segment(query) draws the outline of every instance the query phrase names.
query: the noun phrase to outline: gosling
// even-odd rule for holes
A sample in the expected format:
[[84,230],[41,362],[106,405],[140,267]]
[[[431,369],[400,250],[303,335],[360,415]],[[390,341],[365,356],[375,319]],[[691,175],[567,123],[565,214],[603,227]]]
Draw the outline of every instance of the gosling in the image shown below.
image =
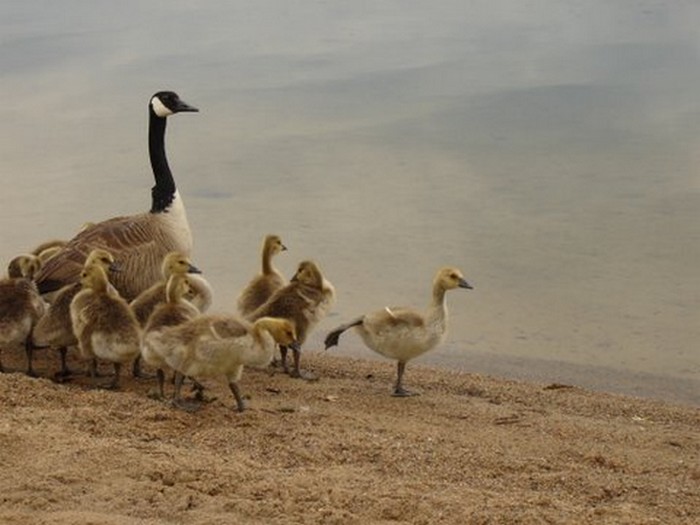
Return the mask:
[[244,317],[249,315],[268,300],[272,295],[275,292],[286,284],[286,280],[278,270],[272,265],[272,258],[279,253],[288,249],[282,242],[280,237],[276,235],[267,235],[264,239],[262,250],[262,272],[254,277],[246,286],[240,294],[237,301],[237,308],[239,313]]
[[386,308],[360,317],[331,331],[325,339],[325,349],[338,345],[340,335],[350,328],[356,328],[366,346],[385,357],[397,360],[397,378],[393,395],[401,398],[417,394],[404,389],[402,381],[406,365],[408,361],[425,353],[434,348],[445,339],[447,331],[447,311],[445,295],[446,291],[457,288],[473,289],[465,279],[459,269],[446,266],[438,271],[433,282],[432,299],[426,312],[422,313],[409,308],[399,307]]
[[[202,272],[192,264],[189,258],[179,252],[169,252],[163,259],[161,270],[163,279],[145,290],[134,299],[130,304],[141,326],[145,326],[151,314],[157,305],[166,301],[166,284],[171,275],[176,274],[184,275],[188,273],[199,274]],[[192,293],[192,289],[187,293]]]
[[[65,381],[72,373],[67,364],[67,352],[69,347],[77,346],[78,342],[73,331],[70,313],[70,305],[73,299],[82,289],[80,282],[76,282],[64,286],[56,292],[51,303],[44,314],[37,323],[32,333],[33,344],[37,347],[48,347],[57,348],[60,353],[61,369],[55,376],[55,380]],[[118,271],[118,267],[115,265],[113,256],[104,249],[93,249],[85,261],[85,268],[97,263],[106,271]]]
[[[177,251],[168,253],[163,259],[161,266],[162,280],[154,284],[145,290],[129,303],[141,327],[145,326],[151,314],[158,305],[166,302],[166,284],[170,276],[176,274],[201,274],[200,270],[192,264],[188,257]],[[132,373],[133,377],[146,378],[150,377],[142,373],[140,363],[140,355],[133,363]],[[192,286],[187,286],[189,298],[197,297],[196,292]],[[206,286],[200,284],[201,289],[205,289],[208,285],[203,278],[199,283],[204,283]],[[203,294],[209,297],[203,300],[210,302],[211,293]]]
[[[42,264],[37,256],[26,254],[14,258],[8,265],[8,277],[0,281],[0,349],[23,345],[27,356],[28,365],[27,374],[33,376],[35,375],[32,364],[33,345],[31,339],[31,331],[44,312],[46,306],[40,295],[33,279]],[[0,372],[5,372],[4,368],[0,359]]]
[[94,386],[96,378],[96,358],[112,362],[114,366],[114,380],[105,387],[118,390],[122,364],[131,361],[139,355],[140,349],[141,330],[138,321],[128,304],[109,283],[105,270],[97,263],[83,269],[81,273],[81,283],[83,288],[74,298],[70,306],[70,312],[74,333],[78,342],[78,347],[83,358],[90,359],[90,373]]
[[311,374],[300,369],[300,360],[301,346],[317,323],[323,318],[334,301],[335,295],[334,289],[330,282],[325,279],[316,263],[312,261],[302,261],[299,265],[296,273],[288,284],[276,292],[262,305],[249,316],[248,320],[255,320],[264,317],[277,317],[287,319],[293,322],[296,329],[298,345],[292,349],[294,363],[292,372],[288,369],[287,360],[288,347],[280,344],[281,362],[284,371],[292,377],[310,380],[317,379]]
[[164,329],[154,333],[150,343],[170,367],[176,370],[175,391],[173,397],[173,405],[189,411],[196,410],[199,406],[183,401],[180,394],[182,383],[185,376],[199,378],[225,376],[236,403],[237,411],[242,412],[246,407],[238,385],[244,366],[265,367],[271,362],[276,344],[293,347],[297,345],[297,335],[293,324],[289,320],[264,317],[252,323],[230,316],[203,315],[177,326]]
[[164,399],[165,361],[161,355],[157,352],[152,341],[156,336],[152,335],[168,326],[176,326],[196,317],[201,312],[185,298],[191,291],[189,281],[190,277],[180,273],[174,273],[169,277],[166,287],[166,302],[157,305],[149,317],[145,327],[143,341],[141,347],[141,357],[145,363],[155,368],[158,385],[157,395],[159,399]]

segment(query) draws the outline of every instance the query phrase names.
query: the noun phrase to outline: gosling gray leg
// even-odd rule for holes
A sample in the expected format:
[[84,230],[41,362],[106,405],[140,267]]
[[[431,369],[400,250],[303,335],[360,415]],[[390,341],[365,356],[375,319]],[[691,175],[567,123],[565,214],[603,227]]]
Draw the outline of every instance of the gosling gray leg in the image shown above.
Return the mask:
[[121,370],[122,366],[121,363],[116,362],[113,364],[114,368],[114,379],[104,387],[110,390],[118,390],[120,382]]
[[145,379],[152,379],[153,375],[143,372],[141,366],[141,357],[137,356],[133,363],[132,370],[132,374],[134,378]]
[[37,377],[37,375],[33,368],[33,354],[34,346],[31,340],[31,335],[25,341],[25,351],[27,358],[27,370],[26,374],[31,377]]
[[280,351],[281,359],[280,363],[282,367],[284,372],[288,374],[290,373],[289,370],[287,363],[287,358],[288,350],[287,346],[280,345]]
[[64,346],[59,348],[60,360],[61,366],[61,370],[56,375],[61,378],[66,378],[73,374],[73,373],[69,368],[67,364],[67,358],[68,348]]
[[200,408],[200,404],[186,401],[181,397],[181,392],[182,386],[185,376],[177,371],[175,374],[175,381],[174,392],[172,402],[173,406],[179,408],[188,412],[196,412]]
[[229,382],[229,387],[237,403],[237,408],[238,412],[243,412],[245,409],[245,404],[240,391],[239,387],[237,383],[233,381]]
[[417,393],[409,391],[403,388],[402,382],[406,364],[406,362],[400,361],[397,364],[397,380],[394,391],[392,396],[397,397],[407,397],[419,395]]

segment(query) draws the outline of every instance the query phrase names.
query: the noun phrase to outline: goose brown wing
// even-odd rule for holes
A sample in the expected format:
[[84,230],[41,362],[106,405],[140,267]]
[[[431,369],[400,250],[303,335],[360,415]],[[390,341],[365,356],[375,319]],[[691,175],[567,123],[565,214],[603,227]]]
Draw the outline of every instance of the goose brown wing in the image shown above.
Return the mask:
[[154,241],[144,225],[144,214],[134,216],[118,217],[97,224],[87,228],[74,237],[60,252],[46,262],[35,279],[41,294],[56,290],[65,285],[78,281],[85,260],[90,251],[96,248],[102,248],[108,250],[118,261],[123,253],[148,249],[153,245]]

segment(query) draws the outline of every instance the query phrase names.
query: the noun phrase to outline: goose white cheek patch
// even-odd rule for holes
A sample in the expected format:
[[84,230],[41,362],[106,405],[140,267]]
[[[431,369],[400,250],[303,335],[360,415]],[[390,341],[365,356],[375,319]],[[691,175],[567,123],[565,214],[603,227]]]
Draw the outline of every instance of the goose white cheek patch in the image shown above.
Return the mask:
[[152,97],[151,104],[155,114],[159,117],[164,118],[173,114],[171,110],[164,105],[158,97]]

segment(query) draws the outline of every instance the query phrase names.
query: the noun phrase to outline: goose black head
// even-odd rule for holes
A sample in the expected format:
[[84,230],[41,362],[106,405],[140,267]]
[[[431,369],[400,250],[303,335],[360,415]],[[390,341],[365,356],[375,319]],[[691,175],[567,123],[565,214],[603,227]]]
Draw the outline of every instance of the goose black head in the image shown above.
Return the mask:
[[150,107],[154,114],[160,118],[164,118],[176,113],[183,112],[198,112],[198,109],[182,101],[176,93],[171,91],[161,91],[154,94],[150,101]]

